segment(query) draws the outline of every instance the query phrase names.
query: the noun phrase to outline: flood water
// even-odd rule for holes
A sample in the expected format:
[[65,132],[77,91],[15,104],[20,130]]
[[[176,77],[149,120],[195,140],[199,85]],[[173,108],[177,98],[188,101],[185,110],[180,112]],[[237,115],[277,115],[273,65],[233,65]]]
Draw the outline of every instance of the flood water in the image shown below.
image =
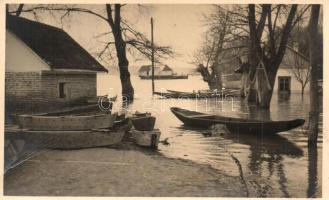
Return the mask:
[[[322,115],[321,113],[320,131],[317,148],[308,150],[307,145],[307,134],[306,130],[309,108],[309,95],[305,95],[303,100],[299,94],[292,94],[288,97],[282,97],[274,93],[271,104],[270,112],[258,109],[254,106],[249,106],[238,98],[232,99],[210,99],[206,100],[166,99],[151,95],[151,80],[141,80],[133,75],[132,80],[135,90],[135,101],[127,108],[131,113],[137,110],[141,112],[148,111],[157,117],[156,126],[162,131],[161,140],[168,138],[169,145],[160,144],[159,151],[167,157],[187,159],[199,163],[208,164],[222,172],[232,176],[237,176],[244,187],[246,195],[262,197],[322,197],[322,170]],[[209,136],[207,130],[186,129],[182,124],[171,112],[169,108],[175,106],[208,113],[213,113],[227,116],[257,119],[285,120],[295,118],[306,118],[305,126],[289,131],[270,136],[263,134],[256,135],[244,134],[226,134],[220,131]],[[201,89],[207,89],[207,84],[203,82],[200,76],[190,76],[187,80],[156,80],[155,85],[156,91],[164,91],[168,89],[183,91],[189,91]],[[113,95],[121,93],[119,77],[111,75],[99,75],[98,80],[98,95],[108,94]],[[114,109],[120,111],[121,103],[117,102]]]

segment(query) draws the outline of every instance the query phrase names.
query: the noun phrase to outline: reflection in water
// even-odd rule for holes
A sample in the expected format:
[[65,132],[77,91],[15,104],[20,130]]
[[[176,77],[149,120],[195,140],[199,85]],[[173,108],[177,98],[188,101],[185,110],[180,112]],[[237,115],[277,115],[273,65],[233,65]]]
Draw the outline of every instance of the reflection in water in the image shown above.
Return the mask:
[[307,197],[310,198],[314,198],[316,194],[317,188],[317,178],[318,180],[317,173],[317,157],[318,159],[317,152],[317,145],[313,146],[309,146],[308,151],[308,180]]
[[232,154],[230,154],[230,155],[238,167],[239,173],[239,177],[241,181],[243,186],[244,186],[246,192],[246,196],[249,197],[249,190],[246,182],[244,176],[242,167],[240,161]]
[[245,104],[243,108],[240,109],[247,109],[248,113],[248,114],[247,118],[251,119],[264,120],[271,120],[271,118],[270,111],[266,109],[262,109],[258,107],[255,105],[249,105],[245,103],[243,104]]
[[278,93],[278,102],[286,102],[290,100],[290,95],[292,94],[288,93]]
[[[218,133],[213,135],[203,134],[205,130],[191,129],[186,129],[182,124],[170,111],[170,107],[177,106],[187,109],[233,117],[274,120],[286,120],[296,118],[308,119],[309,105],[309,99],[306,95],[303,100],[300,94],[291,93],[287,96],[280,96],[276,93],[273,94],[270,111],[260,110],[254,105],[250,105],[246,101],[238,99],[221,101],[217,102],[212,99],[208,100],[191,100],[161,99],[157,96],[151,97],[151,81],[141,80],[137,77],[132,77],[136,93],[136,100],[127,107],[130,111],[150,112],[157,118],[156,125],[162,132],[161,140],[168,138],[169,145],[159,145],[160,152],[168,157],[188,159],[203,164],[209,164],[213,167],[230,175],[239,177],[241,184],[246,190],[245,195],[263,197],[301,197],[312,196],[321,197],[321,161],[321,156],[316,155],[322,153],[322,117],[321,117],[318,147],[318,152],[307,149],[307,133],[305,133],[305,127],[301,127],[274,135],[254,135]],[[156,80],[156,91],[164,91],[168,89],[187,91],[207,89],[207,84],[203,82],[200,76],[192,76],[185,80]],[[114,89],[121,88],[119,77],[112,76],[105,85],[111,85]],[[111,92],[109,96],[122,93],[120,90]],[[98,94],[106,94],[106,88],[102,88],[103,92]]]
[[277,165],[277,173],[278,173],[280,189],[284,195],[284,197],[290,197],[290,194],[288,193],[286,183],[287,185],[287,179],[284,171],[284,167],[281,161],[282,161],[282,156],[278,156]]
[[[284,167],[282,161],[283,160],[282,155],[287,155],[293,157],[299,157],[303,156],[303,151],[297,146],[285,138],[279,135],[274,134],[272,135],[268,135],[258,134],[260,135],[242,134],[231,133],[224,136],[228,139],[232,140],[237,143],[248,145],[250,148],[249,162],[248,167],[252,177],[262,177],[267,180],[271,180],[273,174],[275,170],[275,165],[277,171],[279,188],[283,194],[284,197],[291,197],[286,188],[287,179],[284,171]],[[251,185],[255,190],[256,195],[260,197],[264,197],[268,196],[268,193],[271,188],[271,184],[262,184],[256,180],[257,181],[251,181]],[[269,172],[266,178],[262,171],[263,171],[262,166],[263,162],[267,162]],[[244,176],[241,173],[240,176]]]

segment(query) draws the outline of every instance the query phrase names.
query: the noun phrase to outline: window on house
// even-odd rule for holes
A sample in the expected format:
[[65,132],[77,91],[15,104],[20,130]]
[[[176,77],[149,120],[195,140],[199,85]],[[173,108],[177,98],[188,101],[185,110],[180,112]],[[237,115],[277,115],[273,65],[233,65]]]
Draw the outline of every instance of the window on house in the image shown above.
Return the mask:
[[65,83],[59,83],[59,98],[65,98]]
[[278,85],[279,92],[290,92],[291,88],[291,77],[289,76],[279,76],[278,79],[279,84]]

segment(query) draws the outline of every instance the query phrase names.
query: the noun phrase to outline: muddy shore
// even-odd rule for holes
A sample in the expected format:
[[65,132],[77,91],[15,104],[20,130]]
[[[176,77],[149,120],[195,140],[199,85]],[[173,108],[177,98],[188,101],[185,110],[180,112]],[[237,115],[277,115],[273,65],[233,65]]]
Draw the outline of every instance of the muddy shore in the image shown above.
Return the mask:
[[140,148],[130,144],[122,144],[119,146],[108,148],[94,148],[64,151],[60,150],[47,150],[35,156],[18,166],[7,174],[4,179],[4,195],[25,196],[123,196],[160,196],[165,197],[169,196],[186,197],[194,196],[213,197],[223,197],[246,196],[246,192],[238,177],[232,177],[218,171],[207,165],[198,164],[188,160],[167,158],[160,153]]

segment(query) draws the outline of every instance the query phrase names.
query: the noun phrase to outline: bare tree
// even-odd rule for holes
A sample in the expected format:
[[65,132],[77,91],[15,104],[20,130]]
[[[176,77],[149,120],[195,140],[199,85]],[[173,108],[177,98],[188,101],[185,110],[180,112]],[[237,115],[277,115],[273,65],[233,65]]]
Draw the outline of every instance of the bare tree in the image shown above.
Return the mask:
[[310,56],[311,71],[310,84],[310,102],[309,125],[309,130],[308,145],[316,145],[318,136],[319,110],[319,98],[318,73],[321,63],[319,63],[320,59],[317,58],[320,56],[319,39],[317,39],[319,35],[318,26],[320,11],[320,5],[312,5],[311,14],[309,24],[309,34]]
[[[273,88],[275,81],[276,74],[284,56],[288,40],[290,33],[298,21],[303,17],[304,13],[308,10],[309,6],[303,6],[298,10],[298,5],[261,5],[257,10],[255,5],[251,4],[248,7],[248,17],[250,44],[250,53],[249,60],[251,68],[250,73],[250,79],[253,80],[250,89],[248,101],[255,101],[263,108],[269,109],[273,92]],[[260,13],[257,20],[256,13]],[[281,18],[281,25],[277,22]]]
[[[82,5],[57,5],[53,4],[47,5],[42,4],[38,5],[26,6],[24,4],[20,4],[17,9],[13,11],[9,11],[9,13],[19,15],[24,12],[30,12],[37,16],[37,12],[44,12],[44,11],[61,13],[61,20],[71,15],[71,13],[82,13],[91,15],[106,23],[109,27],[109,31],[99,35],[99,37],[107,37],[108,42],[105,42],[103,47],[98,54],[98,58],[102,59],[106,56],[112,58],[111,53],[111,48],[114,45],[118,62],[122,89],[122,95],[127,101],[132,101],[134,97],[134,90],[130,78],[130,73],[128,68],[129,64],[127,57],[127,51],[131,52],[135,51],[149,58],[151,57],[151,49],[152,49],[150,40],[142,33],[134,29],[122,16],[121,12],[125,4],[108,4],[104,5],[105,10],[105,14],[98,11],[86,8]],[[154,47],[156,59],[158,60],[167,56],[173,55],[173,52],[169,46],[161,46],[155,45]],[[114,41],[111,41],[113,37]]]
[[198,70],[201,74],[204,81],[208,83],[210,89],[222,89],[222,70],[224,60],[226,60],[229,58],[224,58],[226,52],[236,49],[242,48],[242,45],[237,42],[236,38],[242,39],[236,33],[236,23],[233,15],[225,9],[220,6],[215,6],[215,12],[207,16],[204,16],[205,25],[207,28],[202,46],[196,52],[194,56],[194,60],[192,63],[196,65]]
[[[243,73],[248,73],[248,77],[243,88],[248,88],[247,96],[248,100],[257,102],[261,107],[269,109],[270,103],[271,101],[276,74],[284,56],[288,40],[290,33],[298,21],[300,21],[310,6],[302,5],[298,8],[298,5],[270,5],[266,4],[262,5],[257,5],[251,4],[247,6],[242,5],[236,6],[218,6],[220,11],[224,11],[229,14],[229,19],[227,24],[230,28],[226,30],[224,47],[221,51],[222,53],[228,46],[234,48],[236,47],[235,41],[248,41],[248,63],[243,63],[248,66],[248,71]],[[220,19],[216,21],[214,20],[207,20],[218,24],[219,20],[225,21],[225,15],[218,15],[213,18]],[[207,50],[213,50],[212,52],[216,52],[216,48],[211,48],[210,44],[215,44],[208,42],[208,48],[204,48]],[[211,54],[211,56],[202,56],[204,58],[211,58],[215,53]],[[203,70],[205,75],[210,74]],[[219,27],[223,27],[223,25],[219,25]]]
[[301,87],[301,95],[304,96],[304,92],[305,88],[309,81],[310,77],[310,70],[309,59],[300,53],[296,51],[294,51],[292,57],[290,57],[288,62],[293,66],[290,70],[290,73],[292,73],[297,81],[300,83]]

